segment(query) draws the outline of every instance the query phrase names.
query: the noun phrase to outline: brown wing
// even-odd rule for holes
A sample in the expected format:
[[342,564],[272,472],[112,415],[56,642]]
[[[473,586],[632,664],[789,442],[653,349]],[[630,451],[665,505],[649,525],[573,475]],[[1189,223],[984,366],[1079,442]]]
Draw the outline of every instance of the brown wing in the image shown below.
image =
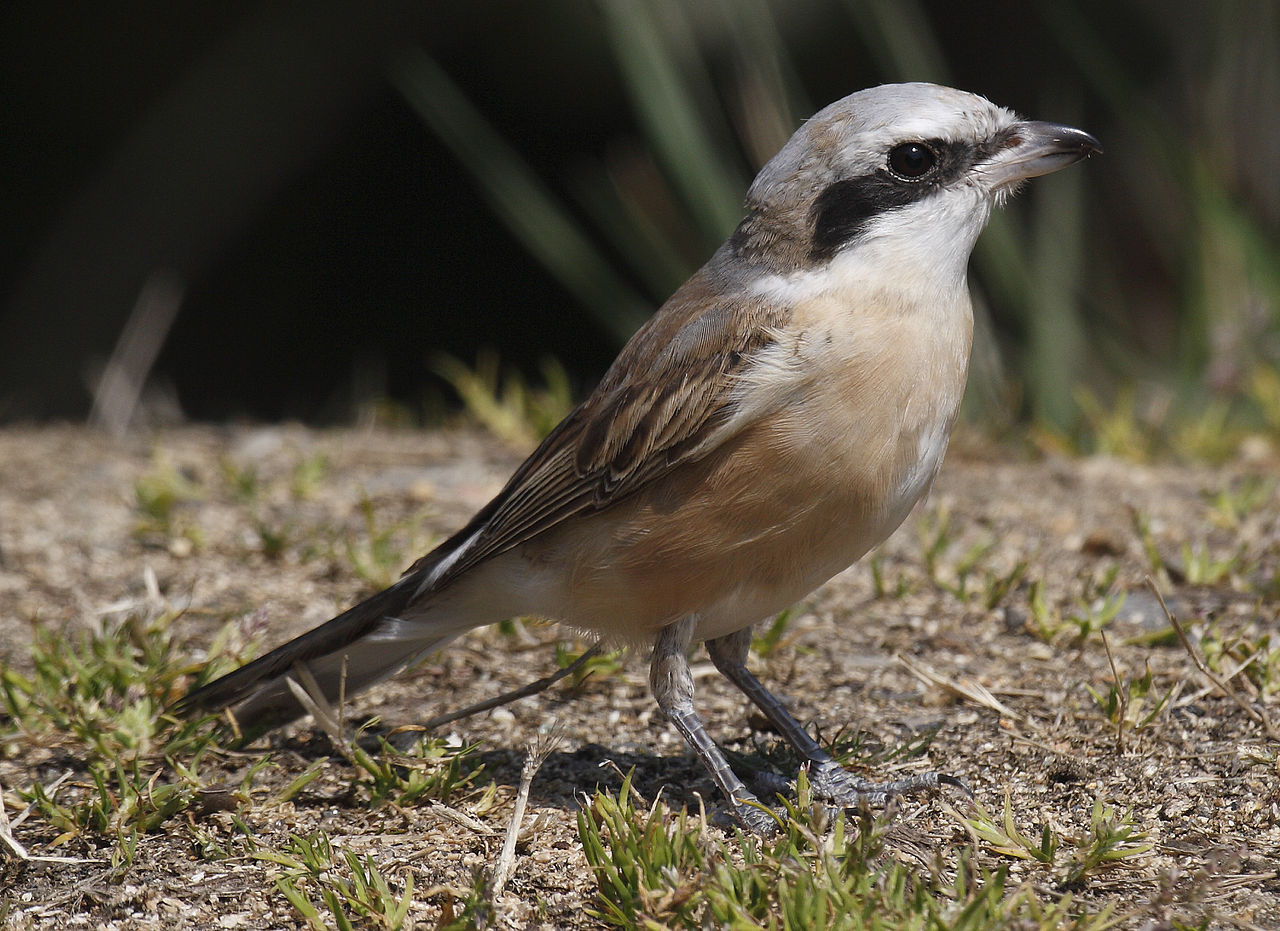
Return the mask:
[[[560,424],[521,466],[502,491],[464,529],[415,564],[404,579],[316,629],[183,698],[177,711],[241,704],[236,715],[255,730],[278,725],[304,712],[285,686],[282,676],[296,665],[346,653],[382,651],[381,662],[368,666],[356,687],[392,669],[409,657],[361,639],[390,617],[399,616],[419,598],[425,579],[435,588],[488,557],[515,547],[574,515],[605,508],[682,464],[705,454],[727,438],[735,377],[772,338],[786,315],[765,309],[759,302],[708,295],[701,276],[687,285],[633,338],[592,396]],[[331,667],[326,686],[335,695],[338,687]]]
[[443,584],[486,558],[516,547],[572,516],[608,507],[684,462],[701,457],[727,439],[723,427],[733,412],[732,390],[736,374],[772,339],[787,314],[756,299],[708,295],[698,276],[680,290],[628,343],[592,395],[556,427],[515,473],[501,492],[461,531],[409,570],[430,570],[466,543],[466,548],[433,583]]

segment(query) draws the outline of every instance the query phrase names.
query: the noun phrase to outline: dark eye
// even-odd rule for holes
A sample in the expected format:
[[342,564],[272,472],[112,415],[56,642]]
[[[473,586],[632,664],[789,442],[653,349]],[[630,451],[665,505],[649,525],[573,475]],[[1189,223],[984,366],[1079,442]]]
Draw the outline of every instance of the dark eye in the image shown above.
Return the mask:
[[890,150],[888,164],[892,173],[904,180],[919,180],[925,177],[936,167],[937,157],[933,149],[921,142],[908,142],[897,145]]

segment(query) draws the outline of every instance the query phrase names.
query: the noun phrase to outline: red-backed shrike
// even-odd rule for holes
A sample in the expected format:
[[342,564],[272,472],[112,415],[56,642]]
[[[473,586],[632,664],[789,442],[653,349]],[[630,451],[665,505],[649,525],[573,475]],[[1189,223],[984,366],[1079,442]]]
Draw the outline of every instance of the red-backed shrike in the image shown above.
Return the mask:
[[750,185],[743,222],[714,255],[631,339],[590,397],[559,424],[469,524],[413,565],[396,584],[286,645],[184,697],[181,709],[231,707],[242,727],[256,732],[304,713],[285,680],[304,665],[332,701],[344,672],[348,693],[384,678],[473,628],[514,616],[539,615],[606,639],[653,648],[650,680],[655,700],[703,761],[742,824],[763,832],[773,824],[707,734],[693,707],[693,684],[685,655],[693,641],[704,640],[715,666],[755,702],[806,760],[816,793],[843,804],[956,781],[933,773],[881,785],[854,778],[833,761],[745,667],[751,625],[793,604],[888,537],[930,487],[942,460],[965,388],[973,324],[965,273],[971,251],[993,208],[1024,180],[1056,170],[1101,150],[1097,140],[1081,130],[1025,120],[979,96],[930,84],[901,84],[862,90],[827,107],[803,124]]

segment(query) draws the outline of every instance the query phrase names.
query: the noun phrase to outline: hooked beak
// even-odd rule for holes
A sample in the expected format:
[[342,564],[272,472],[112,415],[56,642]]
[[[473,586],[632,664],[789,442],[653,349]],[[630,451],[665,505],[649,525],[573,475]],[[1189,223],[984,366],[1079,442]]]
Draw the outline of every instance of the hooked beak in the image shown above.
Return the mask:
[[1020,121],[1009,128],[1001,145],[982,167],[982,171],[992,190],[1015,185],[1028,179],[1051,173],[1094,154],[1102,153],[1101,143],[1093,136],[1081,130],[1054,123],[1039,121]]

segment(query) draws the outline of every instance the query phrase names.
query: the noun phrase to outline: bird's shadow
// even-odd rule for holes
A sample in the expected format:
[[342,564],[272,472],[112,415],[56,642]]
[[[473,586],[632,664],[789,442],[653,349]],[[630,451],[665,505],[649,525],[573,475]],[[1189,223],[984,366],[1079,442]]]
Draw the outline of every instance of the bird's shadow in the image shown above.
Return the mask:
[[[660,797],[671,807],[696,810],[703,805],[714,807],[720,805],[716,790],[706,771],[694,756],[686,754],[663,756],[641,751],[623,750],[590,742],[572,751],[554,751],[547,756],[535,775],[530,788],[530,801],[551,807],[579,807],[582,800],[601,790],[615,795],[621,791],[624,779],[629,775],[631,787],[644,799],[652,801]],[[501,749],[477,753],[476,758],[485,765],[484,776],[502,786],[516,787],[520,780],[525,755],[517,751]]]
[[[648,802],[660,798],[670,807],[697,811],[704,808],[709,812],[723,807],[723,802],[707,771],[692,754],[660,755],[648,752],[607,747],[597,743],[588,743],[570,751],[551,751],[539,766],[530,787],[530,801],[535,805],[575,810],[598,790],[617,795],[628,775],[632,789]],[[482,767],[476,779],[480,783],[491,782],[514,791],[520,782],[526,751],[503,747],[473,751],[466,757],[469,768]],[[282,740],[280,746],[308,762],[341,755],[323,732],[314,731]],[[734,753],[735,769],[749,783],[752,772],[771,768],[767,760],[758,753]],[[386,747],[376,736],[362,739],[361,746],[374,755]]]

